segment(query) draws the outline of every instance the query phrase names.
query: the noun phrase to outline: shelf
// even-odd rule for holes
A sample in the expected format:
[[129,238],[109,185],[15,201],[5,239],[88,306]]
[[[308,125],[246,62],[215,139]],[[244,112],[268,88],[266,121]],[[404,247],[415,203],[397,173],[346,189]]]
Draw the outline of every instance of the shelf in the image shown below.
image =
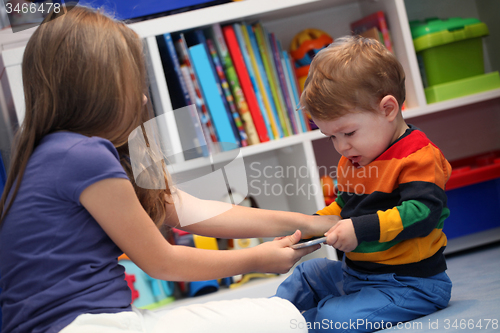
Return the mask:
[[[500,89],[493,90],[437,103],[426,105],[422,107],[407,109],[403,111],[403,118],[409,119],[452,109],[458,107],[477,103],[498,98],[500,98]],[[299,134],[267,142],[241,148],[241,153],[243,157],[248,157],[254,155],[288,147],[293,145],[300,144],[304,142],[317,140],[326,137],[318,130],[314,130],[309,132]],[[169,165],[169,171],[173,174],[207,166],[211,164],[209,157],[203,157],[175,164]],[[215,164],[227,162],[233,159],[236,153],[234,151],[230,151],[213,155],[213,163]]]
[[248,19],[278,19],[300,14],[306,11],[312,11],[324,9],[343,4],[358,2],[355,0],[273,0],[252,0],[248,1],[233,2],[195,10],[130,24],[128,26],[134,30],[143,38],[145,38],[171,32],[206,26],[216,23],[223,23],[237,20]]
[[466,96],[441,102],[426,105],[422,107],[413,108],[407,109],[403,111],[403,118],[408,119],[413,118],[425,115],[439,112],[451,109],[462,106],[481,102],[493,99],[500,97],[500,88],[476,94]]
[[[241,148],[241,153],[243,158],[287,147],[298,144],[302,144],[304,142],[318,139],[326,137],[318,130],[308,132],[299,134],[267,142]],[[169,165],[168,167],[169,172],[173,174],[199,168],[210,165],[212,162],[209,157],[204,157]],[[227,162],[235,158],[237,152],[233,151],[224,152],[213,155],[213,163],[215,164]]]

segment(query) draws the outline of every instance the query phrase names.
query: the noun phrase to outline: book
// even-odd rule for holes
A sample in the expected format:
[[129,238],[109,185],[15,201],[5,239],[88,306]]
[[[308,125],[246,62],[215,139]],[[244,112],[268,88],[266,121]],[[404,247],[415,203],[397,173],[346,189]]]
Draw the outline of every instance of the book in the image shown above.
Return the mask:
[[[286,90],[286,79],[282,61],[283,59],[282,51],[280,42],[276,38],[272,32],[269,36],[271,47],[272,48],[280,80],[282,83],[283,90]],[[290,122],[296,134],[300,132],[299,127],[299,119],[296,117],[298,116],[290,100],[288,99],[289,103],[288,104],[288,113],[290,118]]]
[[281,92],[283,96],[285,106],[284,107],[287,113],[291,128],[294,134],[302,132],[299,128],[295,113],[295,109],[292,104],[292,102],[288,93],[288,89],[286,83],[286,76],[285,78],[281,60],[281,55],[280,48],[275,38],[274,34],[270,34],[265,31],[266,37],[266,43],[268,46],[273,61],[273,65],[276,72],[276,79],[279,85]]
[[244,41],[246,44],[251,65],[253,68],[256,81],[266,109],[270,124],[272,130],[275,138],[280,138],[284,136],[284,132],[288,134],[281,124],[282,120],[276,108],[269,85],[268,79],[262,64],[262,60],[260,55],[255,36],[250,26],[246,24],[242,24],[241,29]]
[[[220,94],[218,85],[214,74],[211,67],[208,53],[206,51],[205,45],[201,44],[197,44],[188,48],[189,52],[197,78],[198,78],[204,98],[206,102],[215,127],[218,138],[218,142],[225,143],[230,143],[239,146],[239,143],[235,136],[223,102],[223,98]],[[229,150],[226,144],[221,146],[222,150]]]
[[[212,154],[219,152],[211,137],[210,131],[207,125],[207,122],[203,122],[197,105],[193,106],[195,107],[200,117],[200,123],[203,133],[205,137],[206,144],[208,148],[209,153]],[[191,98],[193,100],[197,100],[196,91],[193,81],[191,79],[191,73],[186,64],[181,64],[181,71]]]
[[366,16],[359,20],[351,23],[350,26],[353,34],[360,34],[377,26],[378,31],[381,33],[384,45],[390,52],[394,53],[392,41],[388,27],[384,12],[382,11],[378,11],[370,15]]
[[367,38],[371,38],[376,40],[383,44],[384,44],[383,36],[382,35],[379,31],[377,27],[373,27],[373,28],[366,30],[363,32],[359,33],[359,35],[360,35]]
[[300,103],[299,97],[298,88],[294,72],[292,68],[292,62],[289,55],[287,51],[282,51],[281,62],[282,60],[282,67],[283,67],[288,89],[289,90],[289,94],[292,98],[293,102],[294,110],[298,116],[301,127],[303,132],[309,131],[311,129],[307,125],[306,118],[304,114],[299,105]]
[[259,108],[260,113],[264,121],[268,135],[270,140],[274,140],[275,136],[274,132],[271,126],[270,120],[261,94],[259,88],[253,68],[252,62],[251,62],[247,45],[245,42],[242,31],[241,24],[235,23],[233,26],[237,41],[243,57],[244,62],[248,75],[250,79],[251,85],[257,100]]
[[248,146],[248,140],[247,135],[245,131],[239,114],[237,110],[235,105],[233,96],[230,90],[222,64],[213,41],[211,39],[207,39],[206,42],[215,67],[216,72],[220,82],[221,87],[223,91],[229,107],[231,114],[239,135],[242,147]]
[[226,77],[230,87],[238,111],[248,138],[248,142],[250,145],[259,143],[260,141],[251,113],[243,92],[241,85],[226,44],[220,24],[217,23],[212,25],[208,31],[212,39],[215,43],[219,56],[225,71]]
[[252,119],[261,142],[266,142],[270,140],[264,120],[260,110],[258,102],[254,91],[250,79],[237,39],[236,34],[232,25],[229,25],[222,28],[226,43],[242,88],[245,99],[247,102],[252,118]]
[[[185,33],[185,35],[188,46],[192,46],[200,44],[204,47],[206,52],[209,56],[209,65],[217,84],[217,89],[221,97],[225,111],[230,123],[233,134],[237,141],[238,146],[241,147],[241,139],[239,135],[239,132],[235,123],[233,117],[222,88],[221,83],[217,74],[216,69],[209,51],[205,35],[201,29],[197,29]],[[210,112],[210,106],[209,109]]]
[[174,113],[185,160],[188,160],[203,156],[208,156],[208,151],[202,130],[197,121],[197,115],[192,113],[192,108],[187,108],[184,110],[176,111],[189,105],[193,104],[180,69],[180,65],[170,32],[157,37],[157,41],[160,52],[163,67]]
[[178,37],[174,42],[175,47],[179,56],[179,61],[187,67],[190,76],[190,80],[186,80],[187,86],[189,87],[188,81],[191,82],[195,92],[195,96],[191,98],[196,104],[198,113],[202,126],[207,144],[211,153],[216,153],[220,151],[218,145],[215,145],[217,138],[211,118],[202,95],[200,87],[193,68],[184,34],[180,33]]
[[285,135],[290,135],[295,133],[290,125],[290,120],[288,116],[287,108],[283,93],[281,89],[270,48],[267,42],[268,42],[267,33],[259,23],[253,25],[253,28],[264,67],[275,104],[281,121],[281,125],[284,130]]

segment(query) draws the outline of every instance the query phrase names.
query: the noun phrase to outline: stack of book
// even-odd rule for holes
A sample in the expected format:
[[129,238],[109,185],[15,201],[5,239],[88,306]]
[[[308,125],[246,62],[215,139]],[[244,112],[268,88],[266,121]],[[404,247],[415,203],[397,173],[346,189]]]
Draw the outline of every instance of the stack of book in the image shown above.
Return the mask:
[[203,148],[185,157],[189,159],[204,156],[235,147],[242,147],[305,132],[310,130],[310,124],[302,112],[297,110],[299,102],[299,92],[293,64],[287,51],[283,50],[277,38],[258,22],[254,24],[239,23],[223,26],[215,24],[207,28],[167,34],[156,36],[173,108],[175,110],[194,104],[197,108],[186,108],[186,112],[176,113],[176,120],[182,146],[192,147],[193,139]]

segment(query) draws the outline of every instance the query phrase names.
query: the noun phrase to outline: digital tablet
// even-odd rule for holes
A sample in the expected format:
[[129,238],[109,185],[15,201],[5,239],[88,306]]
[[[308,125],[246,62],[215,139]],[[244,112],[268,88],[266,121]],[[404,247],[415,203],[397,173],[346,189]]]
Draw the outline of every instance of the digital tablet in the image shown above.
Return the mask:
[[321,237],[317,238],[307,239],[302,240],[295,244],[291,246],[291,248],[296,249],[300,249],[306,247],[312,246],[318,244],[320,244],[326,242],[327,237]]

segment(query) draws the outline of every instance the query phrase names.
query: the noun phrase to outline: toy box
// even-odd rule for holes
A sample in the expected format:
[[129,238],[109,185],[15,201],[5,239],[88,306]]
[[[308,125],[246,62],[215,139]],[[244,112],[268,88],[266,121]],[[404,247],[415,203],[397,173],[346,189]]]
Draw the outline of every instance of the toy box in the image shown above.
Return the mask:
[[432,103],[492,89],[500,88],[500,74],[496,72],[485,74],[484,69],[483,48],[481,38],[490,34],[487,26],[478,19],[456,17],[443,20],[434,18],[423,21],[410,21],[410,28],[428,103]]
[[450,216],[445,222],[444,231],[449,239],[457,238],[471,234],[500,227],[500,151],[497,151],[480,155],[451,162],[453,169],[452,174],[446,186],[446,191],[448,199],[448,207],[450,210]]

